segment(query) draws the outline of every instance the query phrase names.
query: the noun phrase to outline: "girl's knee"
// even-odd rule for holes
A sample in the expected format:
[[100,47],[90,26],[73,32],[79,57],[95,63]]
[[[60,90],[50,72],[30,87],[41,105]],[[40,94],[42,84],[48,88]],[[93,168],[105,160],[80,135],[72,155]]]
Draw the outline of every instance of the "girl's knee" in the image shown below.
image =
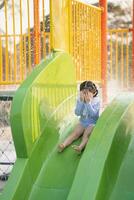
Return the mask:
[[78,137],[76,132],[73,132],[72,135],[72,139],[74,140],[78,138],[76,137]]
[[75,131],[77,132],[73,132],[72,136],[74,140],[79,138],[82,134],[84,132],[79,132]]
[[81,135],[81,133],[75,132],[74,137],[76,139],[80,137]]

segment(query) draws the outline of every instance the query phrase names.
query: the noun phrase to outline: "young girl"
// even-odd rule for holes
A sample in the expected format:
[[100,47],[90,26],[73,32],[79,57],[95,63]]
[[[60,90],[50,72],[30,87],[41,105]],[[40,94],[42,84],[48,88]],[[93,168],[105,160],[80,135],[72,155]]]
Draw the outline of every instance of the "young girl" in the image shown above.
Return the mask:
[[65,141],[58,146],[59,152],[61,152],[75,140],[79,138],[82,134],[82,140],[80,144],[81,145],[73,145],[74,150],[81,152],[84,148],[86,145],[88,141],[88,139],[95,125],[98,118],[99,118],[100,102],[98,95],[98,91],[96,86],[93,82],[89,81],[85,81],[80,84],[80,95],[77,100],[75,111],[76,116],[80,116],[79,122],[76,126],[74,130],[65,140]]

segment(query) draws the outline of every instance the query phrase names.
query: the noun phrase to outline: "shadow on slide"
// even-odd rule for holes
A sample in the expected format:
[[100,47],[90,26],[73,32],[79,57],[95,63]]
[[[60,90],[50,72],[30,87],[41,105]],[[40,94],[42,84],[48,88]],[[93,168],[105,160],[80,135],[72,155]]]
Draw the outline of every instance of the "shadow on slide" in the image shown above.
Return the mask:
[[54,52],[47,61],[42,61],[20,87],[16,93],[13,101],[11,113],[11,123],[12,133],[17,155],[17,159],[8,182],[3,192],[0,197],[1,200],[63,200],[67,199],[71,200],[118,199],[134,199],[132,184],[133,186],[133,170],[134,164],[133,160],[134,153],[133,149],[134,117],[133,111],[134,107],[134,94],[121,95],[112,102],[102,114],[99,119],[87,146],[85,150],[81,156],[76,154],[71,147],[67,148],[63,153],[57,153],[57,146],[60,141],[70,133],[77,121],[73,113],[76,95],[76,89],[75,72],[72,60],[70,56],[63,52]]

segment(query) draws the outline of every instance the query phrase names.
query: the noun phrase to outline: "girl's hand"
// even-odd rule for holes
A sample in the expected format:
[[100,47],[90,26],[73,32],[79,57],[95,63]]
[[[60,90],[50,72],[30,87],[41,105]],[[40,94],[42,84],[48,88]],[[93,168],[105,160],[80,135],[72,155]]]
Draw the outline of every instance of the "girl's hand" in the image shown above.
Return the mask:
[[84,91],[80,91],[80,100],[84,102],[85,100],[85,96],[83,92]]
[[90,102],[93,98],[93,93],[92,93],[88,91],[86,92],[85,93],[85,101],[86,103]]

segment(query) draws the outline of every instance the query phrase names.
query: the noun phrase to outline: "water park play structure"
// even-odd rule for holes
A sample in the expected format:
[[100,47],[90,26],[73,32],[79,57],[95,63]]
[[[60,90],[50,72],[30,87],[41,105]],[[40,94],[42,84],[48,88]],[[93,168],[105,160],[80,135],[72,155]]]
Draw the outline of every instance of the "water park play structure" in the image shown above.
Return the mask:
[[[62,200],[66,199],[71,200],[103,200],[134,199],[134,191],[133,187],[134,181],[134,174],[133,170],[134,166],[134,116],[133,112],[134,108],[134,94],[130,92],[120,94],[107,106],[101,115],[94,129],[86,148],[82,154],[78,155],[69,147],[62,153],[57,153],[57,145],[70,133],[77,121],[77,119],[73,113],[77,90],[77,82],[88,78],[101,84],[104,104],[107,98],[106,91],[106,65],[107,61],[106,54],[106,27],[106,1],[100,1],[100,8],[75,1],[64,1],[60,4],[55,4],[56,1],[50,1],[51,9],[50,15],[51,17],[51,44],[54,49],[48,57],[40,62],[38,48],[36,49],[34,59],[36,66],[31,73],[20,86],[16,92],[13,100],[11,112],[11,126],[13,138],[17,155],[17,159],[14,165],[12,172],[6,185],[0,196],[0,200],[35,200],[39,199],[54,200]],[[129,76],[126,76],[125,81],[121,79],[121,85],[130,86]],[[39,37],[38,32],[35,28],[35,46],[39,47]],[[83,43],[83,37],[87,37],[87,41],[93,40],[91,46],[86,46],[87,43]],[[36,10],[35,27],[37,28],[39,24],[38,17],[38,13]],[[80,18],[84,12],[86,13],[83,18],[83,26],[80,25]],[[86,61],[91,53],[93,59]],[[80,35],[87,27],[87,33]],[[80,64],[83,64],[83,68],[84,72],[81,71]],[[38,1],[35,1],[35,7],[38,8]],[[92,68],[95,61],[96,69]],[[56,26],[58,24],[58,33]],[[79,140],[74,143],[79,143]]]

